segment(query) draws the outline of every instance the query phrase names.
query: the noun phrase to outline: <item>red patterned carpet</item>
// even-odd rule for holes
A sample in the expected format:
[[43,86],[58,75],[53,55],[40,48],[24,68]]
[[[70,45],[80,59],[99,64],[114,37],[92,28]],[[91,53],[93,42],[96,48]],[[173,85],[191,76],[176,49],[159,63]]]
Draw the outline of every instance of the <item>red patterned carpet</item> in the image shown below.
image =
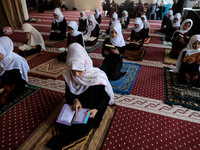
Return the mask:
[[159,149],[167,150],[170,149],[176,149],[183,150],[190,149],[192,150],[200,148],[199,144],[200,140],[200,126],[199,124],[163,116],[124,107],[118,106],[117,108],[117,112],[112,125],[105,141],[104,145],[102,149],[105,150],[112,149],[121,150],[119,149],[141,150],[150,149],[148,150]]
[[154,61],[164,62],[164,58],[165,54],[164,56],[165,49],[164,48],[150,47],[149,46],[148,50],[147,50],[145,55],[143,59],[145,60],[149,60]]

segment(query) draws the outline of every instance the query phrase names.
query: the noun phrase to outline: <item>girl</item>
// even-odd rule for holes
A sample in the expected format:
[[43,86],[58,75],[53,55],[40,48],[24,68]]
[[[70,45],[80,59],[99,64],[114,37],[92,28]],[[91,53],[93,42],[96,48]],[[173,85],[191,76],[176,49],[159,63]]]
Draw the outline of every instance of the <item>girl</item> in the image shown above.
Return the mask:
[[105,73],[98,68],[93,67],[93,63],[91,59],[88,55],[86,51],[79,43],[74,43],[68,46],[69,49],[66,62],[67,68],[63,73],[63,76],[65,80],[66,86],[66,91],[65,96],[68,104],[72,105],[73,108],[76,112],[82,109],[82,107],[91,109],[86,113],[90,113],[89,119],[87,124],[74,124],[71,126],[67,126],[62,124],[56,123],[56,127],[61,134],[61,138],[56,145],[60,145],[68,143],[68,142],[76,140],[88,134],[91,128],[98,128],[99,126],[105,111],[107,108],[108,104],[113,104],[114,100],[114,94],[111,86]]
[[67,27],[68,31],[68,35],[67,46],[68,46],[72,43],[76,42],[83,46],[85,49],[85,44],[83,38],[83,33],[78,31],[78,26],[76,22],[74,21],[70,21]]
[[172,36],[174,32],[180,28],[181,16],[180,12],[179,14],[178,12],[174,17],[170,24],[167,26],[166,27],[165,40],[167,41],[171,41]]
[[178,58],[178,57],[180,53],[187,45],[189,41],[189,39],[185,36],[188,36],[188,31],[192,28],[193,22],[191,19],[186,19],[181,25],[180,30],[175,31],[174,35],[173,33],[172,42],[172,49],[170,53],[170,57],[174,58]]
[[144,15],[141,16],[141,20],[142,20],[145,32],[145,36],[146,38],[150,37],[149,34],[149,30],[150,26],[148,21],[147,20],[146,16]]
[[33,48],[29,50],[24,52],[23,54],[27,56],[32,55],[36,53],[39,53],[42,49],[45,50],[45,46],[44,41],[42,36],[32,25],[28,23],[24,23],[22,26],[23,31],[27,34],[27,40],[26,44],[32,47]]
[[[135,18],[134,22],[134,26],[132,31],[130,37],[131,42],[135,42],[134,43],[130,43],[127,47],[128,50],[136,50],[140,49],[143,44],[143,43],[145,39],[145,31],[144,26],[141,19],[138,17],[136,18]],[[134,44],[137,43],[139,44]]]
[[86,41],[85,44],[87,46],[91,46],[95,45],[98,39],[100,29],[99,26],[98,22],[95,20],[94,15],[90,15],[88,18],[89,24],[87,27],[87,31],[86,36],[89,37],[95,37],[97,38],[93,41]]
[[[105,40],[103,44],[102,53],[103,57],[105,57],[104,61],[103,59],[103,64],[101,68],[107,75],[110,81],[111,80],[117,80],[122,76],[126,73],[124,73],[120,72],[122,65],[122,55],[125,51],[125,43],[121,30],[121,24],[119,23],[113,23],[111,26],[110,34],[110,38]],[[107,46],[107,44],[112,46],[114,47]]]
[[200,56],[200,35],[196,35],[192,36],[187,47],[188,48],[183,49],[183,50],[180,54],[178,58],[177,64],[176,65],[176,69],[171,71],[176,73],[179,72],[181,76],[181,78],[184,82],[188,83],[197,84],[197,83],[199,84],[200,66],[199,67],[200,61],[200,57],[193,57],[191,57],[196,55],[194,54],[198,54]]
[[63,15],[59,8],[56,8],[53,13],[54,18],[53,19],[52,23],[51,32],[49,38],[51,40],[62,40],[66,38],[66,27],[67,23],[66,20]]
[[122,13],[122,18],[121,22],[122,28],[127,28],[129,24],[130,20],[129,16],[128,18],[128,13],[125,9]]
[[164,17],[162,23],[160,32],[161,32],[165,33],[166,31],[166,26],[170,26],[168,25],[171,24],[172,19],[173,21],[174,16],[173,15],[173,11],[171,10],[170,9]]
[[94,16],[99,25],[101,24],[101,14],[98,8],[97,9],[96,7]]
[[106,30],[106,33],[109,34],[110,32],[110,26],[114,23],[120,23],[120,21],[118,19],[118,15],[115,11],[112,15],[112,18],[109,23],[109,29]]
[[28,72],[30,69],[27,62],[24,58],[13,52],[13,47],[14,49],[13,43],[10,38],[4,36],[0,38],[0,71],[1,69],[0,76],[0,105],[3,105],[12,100],[14,100],[18,94],[18,93],[23,92],[24,88],[28,81]]
[[86,30],[86,26],[87,28],[88,21],[85,15],[85,11],[81,11],[80,14],[79,22],[79,26],[78,31],[85,32]]

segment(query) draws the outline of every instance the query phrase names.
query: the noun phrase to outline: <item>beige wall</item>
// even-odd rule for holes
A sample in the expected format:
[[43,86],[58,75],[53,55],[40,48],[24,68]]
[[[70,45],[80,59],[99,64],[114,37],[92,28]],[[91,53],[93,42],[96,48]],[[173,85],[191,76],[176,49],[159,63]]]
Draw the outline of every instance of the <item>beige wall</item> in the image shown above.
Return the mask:
[[65,2],[66,6],[69,10],[72,10],[74,6],[74,0],[61,0]]

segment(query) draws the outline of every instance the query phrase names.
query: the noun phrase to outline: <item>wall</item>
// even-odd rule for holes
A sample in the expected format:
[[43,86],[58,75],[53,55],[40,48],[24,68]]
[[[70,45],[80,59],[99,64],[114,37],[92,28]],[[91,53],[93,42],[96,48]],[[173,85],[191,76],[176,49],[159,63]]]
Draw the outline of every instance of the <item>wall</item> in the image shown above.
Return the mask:
[[102,0],[74,0],[74,5],[77,9],[78,10],[95,10],[95,8],[99,8],[99,10],[102,10],[101,1]]
[[61,0],[65,2],[66,6],[69,10],[72,10],[74,6],[74,0]]
[[191,0],[186,0],[184,6],[185,7],[190,8],[194,6],[194,3],[198,3],[198,0],[190,1]]

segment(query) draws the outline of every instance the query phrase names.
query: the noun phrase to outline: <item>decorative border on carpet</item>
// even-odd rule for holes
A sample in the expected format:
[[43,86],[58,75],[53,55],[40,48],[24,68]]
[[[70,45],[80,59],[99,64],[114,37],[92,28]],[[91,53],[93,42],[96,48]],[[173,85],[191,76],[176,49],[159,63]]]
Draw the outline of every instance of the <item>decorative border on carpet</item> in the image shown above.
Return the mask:
[[178,74],[177,74],[170,72],[165,68],[164,67],[164,71],[165,93],[165,103],[171,105],[180,105],[184,107],[186,107],[190,109],[199,110],[200,112],[200,88],[192,85],[188,85],[180,83],[180,80]]
[[172,49],[165,49],[164,63],[169,64],[176,65],[177,59],[171,58],[169,55],[169,54],[171,50]]
[[90,53],[94,51],[99,48],[99,47],[103,45],[103,42],[101,41],[97,41],[97,43],[93,46],[86,46],[86,50],[89,54]]
[[140,68],[140,65],[133,63],[131,63],[123,62],[122,69],[121,67],[121,72],[126,72],[126,74],[118,80],[116,81],[110,81],[111,84],[113,88],[113,91],[117,93],[124,94],[129,94],[130,91],[132,87],[137,76],[138,72]]
[[40,89],[40,87],[28,84],[27,84],[24,91],[21,93],[19,93],[18,97],[16,97],[13,101],[9,102],[1,107],[0,108],[0,115],[4,114],[4,113],[13,107],[26,98]]
[[61,75],[63,71],[66,67],[66,63],[61,61],[59,61],[55,58],[53,58],[48,61],[39,65],[38,66],[31,69],[29,73],[29,74],[41,77],[47,77],[51,78],[56,79],[61,76]]

